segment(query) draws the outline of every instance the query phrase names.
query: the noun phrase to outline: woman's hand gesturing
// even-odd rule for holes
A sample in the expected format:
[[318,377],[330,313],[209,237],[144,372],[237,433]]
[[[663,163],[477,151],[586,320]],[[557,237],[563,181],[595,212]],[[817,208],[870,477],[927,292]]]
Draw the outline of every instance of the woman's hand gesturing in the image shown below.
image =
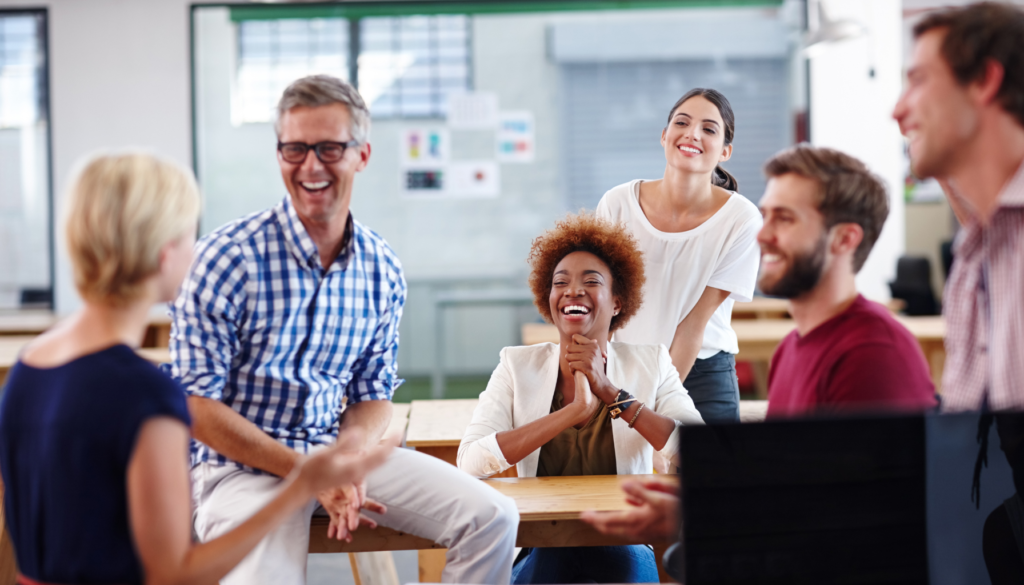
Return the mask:
[[578,334],[573,334],[572,341],[567,348],[566,359],[568,364],[574,373],[581,373],[585,374],[590,384],[591,391],[602,401],[607,404],[613,402],[618,392],[608,379],[605,371],[606,357],[602,351],[598,342]]

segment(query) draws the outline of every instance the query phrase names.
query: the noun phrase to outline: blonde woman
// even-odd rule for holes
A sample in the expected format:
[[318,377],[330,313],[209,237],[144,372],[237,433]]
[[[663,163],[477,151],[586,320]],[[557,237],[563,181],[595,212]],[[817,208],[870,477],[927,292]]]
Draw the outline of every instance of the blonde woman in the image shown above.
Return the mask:
[[267,532],[325,488],[358,479],[384,460],[391,447],[379,447],[360,454],[344,450],[351,436],[309,457],[292,473],[282,490],[248,521],[222,537],[204,544],[192,544],[188,465],[190,419],[181,387],[133,352],[144,334],[151,305],[172,300],[191,261],[200,200],[192,174],[148,154],[126,154],[93,157],[79,172],[68,194],[66,236],[76,286],[85,304],[81,310],[31,343],[11,370],[0,409],[0,468],[6,489],[5,510],[23,585],[43,583],[109,583],[128,584],[215,583],[240,561]]

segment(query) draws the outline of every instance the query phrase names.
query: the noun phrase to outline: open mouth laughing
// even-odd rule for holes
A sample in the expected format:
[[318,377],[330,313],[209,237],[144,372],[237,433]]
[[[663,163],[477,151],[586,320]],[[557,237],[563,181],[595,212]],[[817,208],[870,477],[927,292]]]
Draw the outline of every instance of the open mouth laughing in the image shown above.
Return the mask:
[[582,305],[567,305],[561,309],[562,314],[569,317],[582,317],[587,315],[591,312],[590,308]]
[[327,188],[331,183],[330,181],[323,181],[313,182],[301,181],[299,183],[301,187],[307,191],[314,193],[321,191]]

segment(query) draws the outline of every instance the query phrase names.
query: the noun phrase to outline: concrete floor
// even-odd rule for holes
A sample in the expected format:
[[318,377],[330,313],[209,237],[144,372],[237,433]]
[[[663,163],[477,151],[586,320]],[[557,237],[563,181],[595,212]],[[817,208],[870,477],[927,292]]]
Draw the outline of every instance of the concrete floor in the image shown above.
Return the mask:
[[[347,554],[340,554],[309,554],[307,565],[307,585],[355,585]],[[416,551],[396,551],[392,553],[399,579],[399,583],[418,583],[418,564]]]

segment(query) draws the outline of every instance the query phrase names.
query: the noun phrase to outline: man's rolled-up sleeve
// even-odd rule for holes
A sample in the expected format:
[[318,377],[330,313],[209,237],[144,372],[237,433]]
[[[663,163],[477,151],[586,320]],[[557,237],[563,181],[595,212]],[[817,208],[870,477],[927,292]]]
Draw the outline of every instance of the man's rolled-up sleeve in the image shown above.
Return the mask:
[[244,307],[245,289],[248,278],[243,256],[237,246],[218,238],[200,241],[197,246],[195,259],[176,300],[171,306],[172,327],[169,348],[171,356],[170,373],[184,388],[188,395],[220,400],[233,358],[239,352],[238,321]]
[[407,285],[399,267],[395,266],[391,277],[386,306],[382,312],[369,344],[363,353],[355,362],[352,369],[352,378],[345,390],[349,405],[368,400],[390,400],[395,390],[402,382],[397,376],[397,355],[399,344],[399,326],[407,294]]

